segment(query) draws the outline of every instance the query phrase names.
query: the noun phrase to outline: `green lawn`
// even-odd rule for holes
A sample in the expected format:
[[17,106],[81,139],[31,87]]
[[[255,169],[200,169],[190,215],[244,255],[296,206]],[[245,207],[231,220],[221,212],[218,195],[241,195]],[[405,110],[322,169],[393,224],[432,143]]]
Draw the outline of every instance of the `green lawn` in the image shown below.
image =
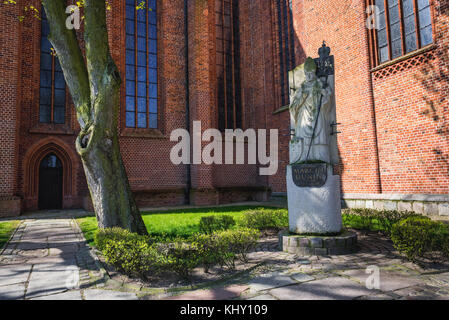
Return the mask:
[[343,224],[346,228],[350,228],[359,230],[374,231],[386,231],[381,219],[365,217],[357,215],[351,214],[343,214],[342,219],[343,217]]
[[[234,207],[206,208],[172,210],[163,212],[153,213],[144,213],[142,214],[144,222],[150,235],[159,237],[170,238],[179,237],[186,238],[200,231],[198,227],[201,217],[213,215],[229,215],[233,217],[237,223],[242,219],[244,212],[250,209],[260,208],[261,207],[245,206],[238,206]],[[97,229],[97,223],[95,217],[85,217],[77,220],[89,244],[93,243],[95,233]],[[271,209],[271,207],[266,207]]]
[[19,225],[19,221],[9,221],[5,222],[0,222],[0,250],[2,250],[4,246],[9,239],[11,235],[17,227]]

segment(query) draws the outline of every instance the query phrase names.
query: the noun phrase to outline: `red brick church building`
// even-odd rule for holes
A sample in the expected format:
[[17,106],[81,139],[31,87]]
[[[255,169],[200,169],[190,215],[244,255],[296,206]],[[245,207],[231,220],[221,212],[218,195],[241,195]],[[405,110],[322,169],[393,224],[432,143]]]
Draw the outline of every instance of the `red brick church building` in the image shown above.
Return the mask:
[[[315,56],[324,39],[331,48],[335,59],[336,99],[341,163],[334,169],[341,175],[343,201],[347,206],[410,210],[437,216],[449,216],[449,0],[191,0],[148,0],[149,10],[135,11],[137,0],[112,0],[108,18],[111,52],[122,74],[119,132],[122,153],[132,188],[140,206],[182,205],[186,203],[208,205],[247,200],[267,200],[271,196],[285,195],[285,167],[288,163],[289,114],[278,110],[289,104],[288,71],[303,62],[307,56]],[[17,0],[18,5],[0,4],[0,217],[41,209],[90,208],[90,202],[82,166],[74,146],[79,128],[72,103],[58,62],[47,39],[49,29],[45,18],[19,20],[24,4],[32,3],[40,9],[40,0]],[[170,160],[170,151],[175,143],[170,141],[171,131],[180,128],[190,129],[195,120],[201,121],[203,129],[280,129],[279,170],[275,176],[259,176],[258,165],[173,165]],[[378,13],[377,28],[369,28],[372,12]]]

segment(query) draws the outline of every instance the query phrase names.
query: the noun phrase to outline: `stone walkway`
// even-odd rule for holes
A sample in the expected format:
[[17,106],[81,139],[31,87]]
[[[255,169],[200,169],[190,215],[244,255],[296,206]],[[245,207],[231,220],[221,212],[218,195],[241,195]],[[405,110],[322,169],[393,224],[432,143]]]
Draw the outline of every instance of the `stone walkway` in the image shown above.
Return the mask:
[[[239,298],[254,300],[306,300],[325,299],[338,300],[367,299],[371,300],[422,299],[449,300],[449,264],[428,264],[424,268],[404,260],[394,249],[390,240],[378,234],[373,233],[366,235],[359,234],[359,243],[360,249],[358,253],[344,256],[313,257],[305,258],[277,252],[265,253],[265,260],[266,270],[254,276],[248,283],[249,287]],[[273,238],[272,251],[275,247]]]
[[[200,300],[215,299],[220,300],[241,299],[258,300],[345,299],[449,299],[449,264],[428,264],[421,267],[406,261],[396,253],[388,239],[377,234],[359,235],[360,249],[358,253],[344,256],[320,257],[301,257],[279,252],[276,237],[264,239],[255,252],[250,254],[251,263],[259,263],[257,268],[218,287],[200,290],[187,290],[173,297],[167,289],[162,288],[156,293],[143,290],[140,286],[124,286],[109,279],[108,275],[92,249],[88,247],[78,226],[72,218],[60,218],[56,215],[40,216],[23,220],[5,249],[0,256],[0,299],[63,300],[106,300],[117,299],[121,300],[150,299]],[[368,277],[373,280],[367,284]]]
[[[93,289],[89,289],[96,279],[103,279],[101,267],[87,245],[75,221],[71,219],[39,219],[37,220],[26,220],[22,222],[0,257],[0,300],[15,300],[19,299],[42,300],[84,300],[137,299],[136,294]],[[87,282],[89,288],[83,288]]]

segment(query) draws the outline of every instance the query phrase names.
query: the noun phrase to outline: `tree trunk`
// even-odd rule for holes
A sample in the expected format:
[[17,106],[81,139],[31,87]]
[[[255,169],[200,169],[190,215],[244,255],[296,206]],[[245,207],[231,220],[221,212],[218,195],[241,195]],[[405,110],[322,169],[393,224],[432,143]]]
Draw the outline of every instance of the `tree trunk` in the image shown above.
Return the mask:
[[81,133],[77,141],[77,149],[81,157],[98,223],[100,228],[106,228],[118,226],[141,234],[146,234],[146,229],[132,194],[127,175],[122,160],[118,138],[117,127],[118,99],[118,88],[112,87],[103,94],[99,94],[104,98],[98,101],[96,107],[103,110],[114,109],[107,112],[102,112],[103,117],[90,126],[88,134]]
[[43,2],[51,32],[49,39],[55,49],[64,73],[65,79],[72,96],[81,130],[76,142],[76,148],[81,157],[99,228],[120,227],[141,234],[148,234],[132,194],[127,175],[121,156],[118,138],[119,92],[121,81],[118,70],[110,54],[106,21],[105,1],[95,0],[85,0],[85,60],[78,42],[75,31],[66,28],[65,0],[44,0]]
[[127,175],[121,156],[117,130],[119,107],[119,98],[120,78],[115,64],[110,57],[109,64],[104,73],[93,107],[95,111],[94,122],[86,126],[77,139],[77,150],[81,157],[98,223],[100,228],[121,227],[140,234],[147,234],[146,229],[132,194]]

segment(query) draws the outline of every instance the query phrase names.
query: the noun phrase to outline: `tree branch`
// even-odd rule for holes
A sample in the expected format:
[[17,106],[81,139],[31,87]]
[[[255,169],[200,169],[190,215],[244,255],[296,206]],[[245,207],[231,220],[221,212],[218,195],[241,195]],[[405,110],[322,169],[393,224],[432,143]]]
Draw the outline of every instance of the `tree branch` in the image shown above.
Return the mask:
[[64,74],[65,79],[74,102],[80,126],[84,130],[86,126],[91,120],[91,110],[90,91],[88,74],[86,66],[76,35],[75,30],[69,30],[66,26],[66,0],[42,0],[50,28],[50,34],[48,38],[56,51],[58,57]]
[[[108,121],[108,114],[104,108],[119,108],[114,105],[107,106],[97,102],[105,98],[102,96],[111,90],[119,87],[121,83],[120,75],[110,53],[108,38],[108,32],[106,20],[106,7],[105,0],[85,0],[85,35],[86,53],[87,67],[91,88],[92,112],[95,123]],[[115,112],[111,113],[115,115]]]
[[99,88],[101,85],[105,72],[109,71],[110,65],[112,60],[109,49],[108,36],[108,31],[106,23],[106,6],[104,0],[86,0],[85,5],[85,36],[86,50],[87,66],[93,92],[93,94],[98,93]]

